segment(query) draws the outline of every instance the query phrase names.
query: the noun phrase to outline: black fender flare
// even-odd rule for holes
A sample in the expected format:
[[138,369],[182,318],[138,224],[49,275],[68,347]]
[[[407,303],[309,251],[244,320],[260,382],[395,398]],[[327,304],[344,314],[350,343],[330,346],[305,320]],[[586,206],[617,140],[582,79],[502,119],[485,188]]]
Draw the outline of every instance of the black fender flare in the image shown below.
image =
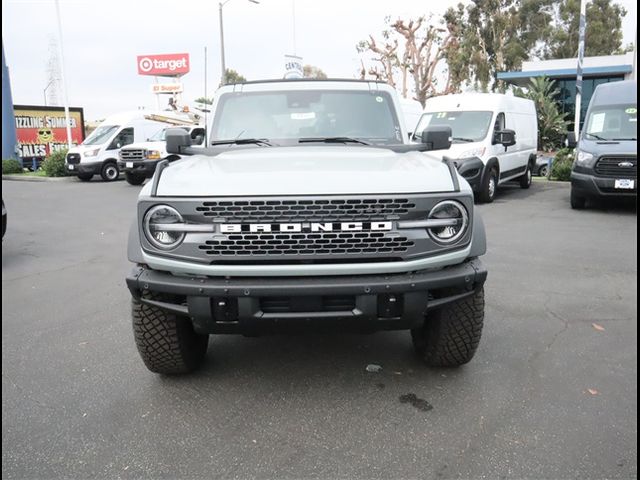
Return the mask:
[[498,159],[495,157],[491,157],[487,162],[484,168],[482,176],[481,185],[484,185],[487,180],[489,173],[493,167],[497,167],[496,168],[498,172],[498,177],[499,179],[500,171],[500,167]]
[[474,210],[472,232],[471,249],[468,257],[478,257],[483,255],[487,252],[486,232],[484,222],[479,212],[475,208]]
[[129,261],[136,264],[144,263],[144,261],[142,253],[142,249],[140,243],[139,232],[137,223],[137,219],[134,219],[130,227],[128,236],[127,251],[127,256]]

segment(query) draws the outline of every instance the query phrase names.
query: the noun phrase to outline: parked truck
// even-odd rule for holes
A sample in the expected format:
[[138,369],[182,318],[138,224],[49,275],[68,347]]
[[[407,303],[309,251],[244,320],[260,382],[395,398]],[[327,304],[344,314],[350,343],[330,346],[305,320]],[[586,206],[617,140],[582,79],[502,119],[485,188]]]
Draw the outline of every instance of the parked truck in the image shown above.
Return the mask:
[[420,144],[410,144],[397,93],[391,86],[373,81],[303,80],[250,82],[222,87],[215,96],[210,146],[193,149],[190,134],[179,128],[167,132],[167,152],[181,156],[179,160],[159,162],[152,180],[143,187],[138,198],[136,218],[129,235],[128,257],[134,266],[126,281],[132,296],[133,337],[147,369],[163,374],[187,373],[203,363],[211,334],[242,334],[251,336],[313,329],[366,332],[401,329],[410,330],[414,348],[429,366],[459,366],[471,360],[479,344],[484,320],[484,285],[487,273],[480,259],[486,250],[485,231],[479,213],[475,210],[472,190],[450,161],[431,156],[427,151],[447,149],[452,131],[447,127],[431,127],[422,132]]

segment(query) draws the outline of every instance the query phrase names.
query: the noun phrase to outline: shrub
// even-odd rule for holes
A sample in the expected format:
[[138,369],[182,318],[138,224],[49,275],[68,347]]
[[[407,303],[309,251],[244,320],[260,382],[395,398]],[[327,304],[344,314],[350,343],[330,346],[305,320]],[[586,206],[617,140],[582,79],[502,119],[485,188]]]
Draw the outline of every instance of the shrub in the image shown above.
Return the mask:
[[67,152],[67,149],[64,149],[53,152],[50,156],[48,156],[42,164],[42,168],[45,172],[46,176],[51,177],[59,177],[66,176],[65,167],[65,160]]
[[2,174],[14,174],[23,172],[23,168],[19,160],[11,159],[2,159]]
[[574,159],[574,150],[565,148],[558,151],[553,161],[550,176],[549,178],[560,181],[569,181]]

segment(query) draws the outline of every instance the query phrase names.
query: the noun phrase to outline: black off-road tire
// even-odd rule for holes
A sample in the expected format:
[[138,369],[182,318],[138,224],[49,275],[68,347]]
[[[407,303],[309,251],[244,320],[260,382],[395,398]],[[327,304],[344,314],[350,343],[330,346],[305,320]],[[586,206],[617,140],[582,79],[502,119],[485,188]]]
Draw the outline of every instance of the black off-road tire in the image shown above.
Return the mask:
[[571,209],[581,210],[585,208],[586,206],[586,201],[587,201],[586,197],[582,196],[577,193],[572,189],[571,191],[570,198]]
[[145,180],[146,177],[143,175],[136,174],[128,172],[125,172],[125,178],[127,182],[131,185],[137,186],[142,184]]
[[529,189],[532,183],[532,179],[533,173],[530,164],[529,164],[525,173],[519,179],[519,184],[522,189]]
[[119,171],[116,161],[107,161],[102,167],[100,175],[104,182],[108,182],[117,180],[119,176]]
[[484,316],[484,291],[482,287],[471,296],[445,306],[428,314],[422,327],[411,331],[414,348],[428,366],[443,367],[455,367],[468,363],[473,357],[479,344],[482,332]]
[[[163,374],[182,374],[191,372],[198,368],[204,361],[208,345],[208,335],[194,332],[193,327],[188,318],[183,318],[155,307],[143,304],[133,299],[132,304],[132,317],[135,342],[140,355],[146,366],[152,372]],[[143,297],[154,300],[166,301],[166,297],[153,293],[145,293]]]
[[481,203],[490,203],[494,200],[497,189],[499,179],[498,172],[496,167],[492,167],[491,169],[483,180],[480,191],[478,197]]
[[80,181],[84,181],[84,182],[92,180],[93,174],[85,174],[81,173],[77,175],[77,177]]

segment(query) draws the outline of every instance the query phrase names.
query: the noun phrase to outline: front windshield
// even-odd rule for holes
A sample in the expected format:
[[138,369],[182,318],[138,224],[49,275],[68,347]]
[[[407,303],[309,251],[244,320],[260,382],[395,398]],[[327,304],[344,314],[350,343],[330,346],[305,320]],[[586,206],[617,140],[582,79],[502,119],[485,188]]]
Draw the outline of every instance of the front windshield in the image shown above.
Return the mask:
[[637,109],[636,104],[618,105],[598,107],[590,111],[586,124],[585,135],[587,138],[599,140],[637,140]]
[[451,128],[454,143],[475,142],[483,140],[486,136],[491,123],[492,116],[492,112],[488,111],[443,111],[425,113],[421,118],[416,128],[415,132],[421,132],[430,127],[439,126],[447,126]]
[[109,125],[107,126],[100,126],[95,129],[82,143],[82,145],[100,145],[106,143],[110,139],[112,135],[120,126],[114,125]]
[[212,139],[216,141],[250,139],[255,138],[282,141],[315,138],[349,137],[380,144],[398,144],[403,143],[400,125],[390,95],[384,92],[321,90],[302,90],[247,93],[238,94],[234,93],[223,95],[220,99],[214,122]]

